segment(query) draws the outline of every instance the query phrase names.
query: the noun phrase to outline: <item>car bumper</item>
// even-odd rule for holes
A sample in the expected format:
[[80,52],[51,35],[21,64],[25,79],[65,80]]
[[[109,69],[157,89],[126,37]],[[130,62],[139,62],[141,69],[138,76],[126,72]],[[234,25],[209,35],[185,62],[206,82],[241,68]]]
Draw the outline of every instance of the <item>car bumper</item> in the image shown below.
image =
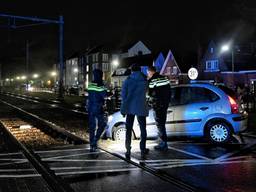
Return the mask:
[[231,120],[234,131],[236,133],[244,131],[247,129],[248,121],[248,114],[243,114],[236,116],[232,117],[232,120]]

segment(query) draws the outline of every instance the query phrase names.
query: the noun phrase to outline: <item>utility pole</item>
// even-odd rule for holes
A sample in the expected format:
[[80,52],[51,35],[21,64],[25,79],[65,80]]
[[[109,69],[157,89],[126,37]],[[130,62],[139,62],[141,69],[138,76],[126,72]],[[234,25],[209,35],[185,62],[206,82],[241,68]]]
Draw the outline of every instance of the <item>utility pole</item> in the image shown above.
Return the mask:
[[29,50],[29,42],[27,39],[26,44],[26,89],[28,92],[28,87],[29,81],[28,83],[29,79],[28,81],[29,71],[29,57],[30,59]]
[[63,30],[64,26],[64,21],[63,16],[60,16],[59,19],[59,85],[58,98],[59,100],[63,100],[64,99],[63,90],[63,84],[64,68],[64,60],[63,51],[64,47],[63,38],[64,28]]

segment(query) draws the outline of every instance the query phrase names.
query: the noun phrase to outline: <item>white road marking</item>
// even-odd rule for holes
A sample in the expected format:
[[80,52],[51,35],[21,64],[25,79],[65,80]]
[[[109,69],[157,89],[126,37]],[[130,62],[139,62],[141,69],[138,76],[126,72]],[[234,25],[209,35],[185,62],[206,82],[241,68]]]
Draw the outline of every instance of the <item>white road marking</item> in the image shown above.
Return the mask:
[[141,170],[140,168],[134,167],[135,168],[130,168],[116,169],[102,170],[98,170],[82,171],[66,172],[61,173],[57,173],[55,174],[59,176],[63,175],[65,176],[68,175],[83,174],[94,173],[105,173],[120,172],[134,171]]
[[213,159],[205,157],[206,156],[203,156],[193,153],[183,150],[168,146],[168,148],[182,153],[192,156],[203,159],[208,160],[213,160]]
[[159,169],[167,169],[180,167],[193,166],[208,165],[222,165],[227,164],[242,163],[256,163],[256,161],[254,160],[246,160],[242,161],[231,161],[219,162],[213,161],[198,163],[182,164],[171,165],[165,166],[156,166],[152,168]]
[[72,154],[68,155],[56,156],[52,157],[48,157],[46,158],[56,159],[61,158],[72,157],[86,155],[92,155],[93,154],[106,153],[102,151],[98,151],[100,152],[94,152],[84,153]]
[[4,175],[0,175],[0,178],[26,178],[37,177],[41,177],[41,175],[39,174],[28,174],[14,175],[10,175],[6,174]]
[[49,153],[64,152],[79,151],[83,151],[91,149],[88,147],[84,147],[86,148],[79,148],[65,149],[50,150],[40,151],[35,151],[35,153]]
[[233,152],[227,153],[215,159],[215,161],[223,161],[229,157],[233,156],[233,155],[242,151],[250,148],[256,145],[256,142],[249,144],[244,147],[241,149],[237,150]]
[[162,165],[177,164],[181,164],[196,163],[200,163],[211,162],[213,161],[203,160],[185,160],[181,161],[171,161],[161,162],[146,164],[150,166],[155,166],[160,165],[158,166]]
[[117,159],[119,160],[108,159],[102,160],[104,159],[58,159],[46,158],[42,158],[43,161],[47,161],[62,162],[124,162],[124,160],[121,160]]
[[7,156],[18,155],[22,155],[24,153],[18,152],[16,153],[0,153],[0,156]]

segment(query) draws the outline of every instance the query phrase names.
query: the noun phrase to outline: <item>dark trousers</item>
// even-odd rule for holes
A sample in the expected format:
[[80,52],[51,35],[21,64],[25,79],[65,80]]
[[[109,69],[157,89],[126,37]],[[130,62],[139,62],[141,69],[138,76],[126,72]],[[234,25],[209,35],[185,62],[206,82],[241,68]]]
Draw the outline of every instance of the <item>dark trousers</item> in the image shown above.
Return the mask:
[[[89,128],[90,140],[90,144],[91,146],[96,145],[97,141],[100,139],[101,135],[103,132],[106,126],[107,126],[106,121],[104,117],[104,113],[97,114],[91,113],[89,113]],[[98,122],[98,128],[95,134],[96,124],[96,118]]]
[[167,106],[163,106],[159,107],[156,107],[152,108],[154,109],[154,116],[157,128],[158,128],[158,136],[162,143],[163,142],[167,142],[167,137],[165,123],[166,125],[167,112],[168,106],[166,107]]
[[[132,131],[134,120],[135,115],[128,114],[126,118],[126,139],[125,143],[127,151],[130,151],[131,147],[131,143]],[[146,140],[147,136],[146,127],[146,117],[144,116],[137,116],[137,118],[140,128],[141,133],[140,140],[140,150],[143,151],[146,149]]]

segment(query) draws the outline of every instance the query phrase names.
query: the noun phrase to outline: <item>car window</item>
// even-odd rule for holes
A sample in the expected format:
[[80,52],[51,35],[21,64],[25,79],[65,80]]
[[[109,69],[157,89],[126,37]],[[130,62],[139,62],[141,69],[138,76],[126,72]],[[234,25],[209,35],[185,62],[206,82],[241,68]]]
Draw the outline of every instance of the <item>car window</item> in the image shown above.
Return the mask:
[[189,97],[188,88],[186,87],[174,87],[176,88],[172,88],[171,92],[171,96],[170,105],[172,106],[179,105],[183,105],[188,103],[190,99]]
[[190,89],[191,103],[196,103],[209,102],[213,102],[219,99],[219,96],[217,94],[210,90],[206,88],[200,87],[191,87]]
[[223,91],[228,95],[232,97],[232,98],[236,98],[236,93],[231,89],[227,87],[222,85],[221,85],[216,86],[221,89]]
[[171,106],[180,105],[184,105],[193,103],[212,102],[213,102],[219,99],[219,96],[210,90],[205,88],[199,87],[174,87],[176,88],[172,88],[171,95],[171,100],[170,104]]

